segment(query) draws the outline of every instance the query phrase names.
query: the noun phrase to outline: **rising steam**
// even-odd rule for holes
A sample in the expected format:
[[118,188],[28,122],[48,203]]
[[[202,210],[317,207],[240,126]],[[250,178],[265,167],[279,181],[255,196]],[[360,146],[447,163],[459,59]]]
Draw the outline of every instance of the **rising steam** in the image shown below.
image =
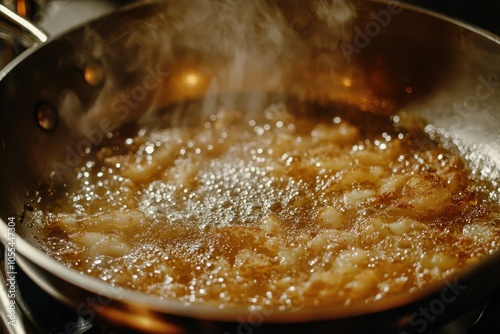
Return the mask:
[[[228,108],[241,107],[252,110],[266,107],[271,91],[276,97],[285,92],[295,92],[299,95],[314,88],[306,76],[298,75],[300,69],[317,76],[334,76],[339,66],[334,60],[339,42],[349,38],[349,26],[354,14],[352,6],[345,0],[294,1],[234,0],[192,0],[188,1],[170,1],[150,7],[137,7],[117,19],[110,18],[102,24],[92,25],[87,28],[75,54],[75,63],[83,68],[98,63],[102,84],[97,83],[94,96],[90,102],[82,99],[78,92],[67,90],[61,100],[62,116],[67,125],[84,133],[89,133],[105,119],[109,119],[115,128],[129,121],[151,122],[160,108],[171,105],[183,106],[183,101],[203,96],[201,104],[201,113],[211,113],[216,105]],[[223,94],[228,92],[245,92],[245,97]]]

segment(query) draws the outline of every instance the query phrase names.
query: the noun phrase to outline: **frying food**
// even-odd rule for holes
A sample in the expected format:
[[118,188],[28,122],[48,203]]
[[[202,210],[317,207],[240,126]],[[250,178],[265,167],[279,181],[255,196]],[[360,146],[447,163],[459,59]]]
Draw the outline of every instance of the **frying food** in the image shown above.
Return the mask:
[[235,111],[218,110],[196,126],[169,127],[161,129],[142,129],[129,136],[119,136],[102,147],[78,168],[75,183],[66,185],[48,184],[40,192],[32,219],[41,234],[40,247],[51,256],[70,267],[114,285],[188,303],[210,303],[221,307],[240,306],[293,310],[312,305],[344,305],[369,302],[403,293],[411,293],[429,284],[452,278],[459,272],[497,250],[500,244],[500,208],[492,184],[476,177],[468,162],[436,136],[427,133],[421,120],[401,115],[391,117],[352,110],[331,110],[327,107],[306,107],[292,112],[284,105],[273,105],[260,114],[246,114]]

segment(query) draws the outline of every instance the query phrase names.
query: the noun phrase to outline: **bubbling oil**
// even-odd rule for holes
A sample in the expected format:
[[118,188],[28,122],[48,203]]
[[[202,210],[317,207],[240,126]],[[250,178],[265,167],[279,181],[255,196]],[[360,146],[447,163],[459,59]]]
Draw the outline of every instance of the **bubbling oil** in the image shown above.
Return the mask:
[[223,307],[240,306],[293,310],[313,305],[344,305],[369,302],[403,293],[411,293],[429,284],[449,278],[498,250],[500,243],[500,208],[492,191],[496,185],[476,179],[467,161],[426,131],[422,121],[398,116],[388,117],[345,108],[309,106],[296,111],[277,103],[260,114],[250,115],[236,111],[219,110],[196,126],[140,130],[133,136],[115,138],[79,167],[73,184],[58,188],[51,196],[44,191],[32,217],[41,236],[40,247],[48,254],[68,266],[117,286],[188,303],[207,303]]

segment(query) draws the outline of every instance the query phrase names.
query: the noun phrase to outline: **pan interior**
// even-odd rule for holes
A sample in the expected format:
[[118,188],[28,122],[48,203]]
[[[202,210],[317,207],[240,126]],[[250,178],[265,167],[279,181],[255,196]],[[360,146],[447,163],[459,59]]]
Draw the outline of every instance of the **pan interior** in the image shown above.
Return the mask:
[[[134,125],[107,141],[59,182],[57,174],[53,174],[53,180],[39,188],[23,223],[26,233],[44,252],[71,267],[118,286],[188,303],[213,304],[218,307],[277,308],[283,312],[321,305],[332,307],[364,303],[415,291],[427,285],[454,277],[461,271],[496,251],[500,236],[497,178],[498,172],[490,160],[475,164],[466,159],[474,151],[453,141],[449,135],[409,113],[387,115],[363,111],[344,104],[301,103],[294,97],[256,113],[247,113],[217,107],[211,115],[198,114],[206,100],[196,101],[158,111],[164,123],[138,128]],[[191,116],[186,121],[172,115],[178,113]]]

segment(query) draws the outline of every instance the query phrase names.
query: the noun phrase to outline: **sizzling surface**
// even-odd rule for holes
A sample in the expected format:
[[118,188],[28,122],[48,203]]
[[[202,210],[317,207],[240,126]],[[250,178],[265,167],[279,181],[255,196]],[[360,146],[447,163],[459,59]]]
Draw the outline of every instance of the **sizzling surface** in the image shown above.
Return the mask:
[[186,302],[291,309],[312,305],[339,305],[377,300],[385,297],[418,289],[429,283],[449,278],[462,269],[498,249],[500,244],[500,210],[486,184],[473,181],[463,160],[429,139],[417,120],[389,119],[367,113],[337,112],[329,117],[306,110],[292,114],[283,105],[269,107],[260,119],[244,117],[235,112],[217,112],[198,128],[173,128],[161,130],[142,130],[135,136],[116,140],[79,168],[76,183],[66,187],[50,187],[42,192],[33,218],[42,236],[41,246],[48,254],[69,266],[116,285]]

